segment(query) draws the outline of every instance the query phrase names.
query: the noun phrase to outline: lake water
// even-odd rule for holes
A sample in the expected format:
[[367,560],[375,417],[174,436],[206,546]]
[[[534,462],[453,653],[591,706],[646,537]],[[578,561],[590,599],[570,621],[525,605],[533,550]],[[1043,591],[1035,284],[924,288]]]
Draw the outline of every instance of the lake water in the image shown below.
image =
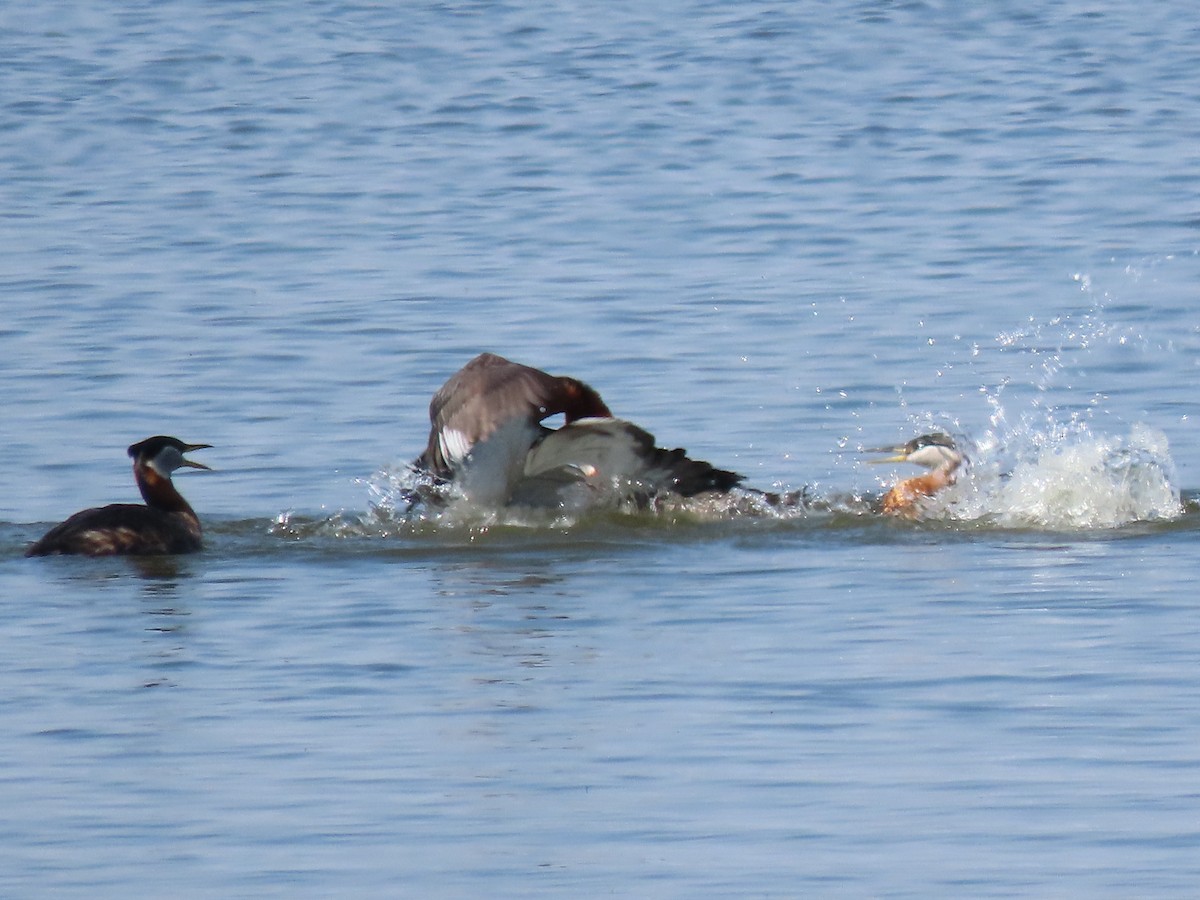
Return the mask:
[[[1200,28],[1190,4],[1031,2],[1019,6],[936,3],[254,4],[9,4],[0,14],[0,392],[6,399],[0,457],[0,894],[13,897],[756,896],[1191,896],[1200,880],[1200,448],[1195,394],[1200,361]],[[592,383],[619,414],[764,488],[805,489],[811,508],[778,516],[691,510],[542,522],[408,520],[397,511],[409,461],[423,448],[431,393],[482,349]],[[162,560],[24,559],[24,546],[75,509],[136,498],[124,447],[158,432],[215,445],[197,456],[217,470],[177,479],[207,526],[203,553]],[[971,470],[923,522],[884,521],[862,510],[903,468],[865,465],[861,450],[936,429],[952,431],[972,456]]]

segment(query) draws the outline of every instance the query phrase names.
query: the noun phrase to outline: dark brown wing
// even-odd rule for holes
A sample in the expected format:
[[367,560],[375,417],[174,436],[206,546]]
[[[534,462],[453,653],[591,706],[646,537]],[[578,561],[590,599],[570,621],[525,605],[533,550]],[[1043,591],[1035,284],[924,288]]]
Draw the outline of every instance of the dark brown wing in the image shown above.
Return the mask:
[[416,465],[447,478],[475,444],[490,437],[499,427],[515,419],[527,421],[531,426],[552,415],[565,414],[568,422],[584,417],[612,415],[594,389],[575,379],[552,375],[490,353],[483,353],[473,359],[449,379],[435,394],[430,405],[431,429],[427,446]]
[[199,523],[192,514],[170,513],[136,504],[113,504],[108,506],[84,510],[73,515],[49,531],[26,551],[27,556],[74,554],[93,556],[130,554],[169,554],[193,552],[201,548]]

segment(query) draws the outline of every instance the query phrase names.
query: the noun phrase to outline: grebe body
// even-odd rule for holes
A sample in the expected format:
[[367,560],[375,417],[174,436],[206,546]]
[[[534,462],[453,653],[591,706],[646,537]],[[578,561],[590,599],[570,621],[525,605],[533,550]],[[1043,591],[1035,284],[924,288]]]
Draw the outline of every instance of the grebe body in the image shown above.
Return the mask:
[[689,498],[708,491],[728,492],[743,480],[737,473],[717,468],[707,462],[690,458],[682,448],[666,449],[657,446],[654,436],[631,422],[611,417],[581,419],[548,434],[526,454],[523,476],[513,487],[510,497],[512,505],[546,506],[545,487],[557,489],[550,495],[560,506],[589,507],[632,501],[640,507],[654,497],[669,494]]
[[[631,423],[615,418],[597,391],[578,379],[550,374],[487,352],[471,360],[436,392],[430,405],[431,430],[425,451],[414,464],[417,469],[454,484],[465,498],[482,506],[586,506],[613,499],[635,485],[644,492],[671,491],[687,497],[709,489],[726,490],[741,481],[740,476],[688,458],[682,449],[665,450],[656,446],[653,436]],[[545,419],[560,414],[565,418],[562,427],[554,430],[542,424]]]
[[119,555],[179,554],[197,551],[202,547],[200,522],[194,511],[174,486],[170,474],[182,467],[208,469],[206,465],[186,458],[183,453],[211,447],[207,444],[186,444],[173,437],[156,436],[131,445],[127,451],[133,459],[134,476],[145,504],[113,504],[78,512],[50,530],[27,550],[26,556],[73,554],[94,556]]
[[920,514],[922,501],[954,483],[965,458],[951,437],[943,433],[934,433],[920,436],[902,445],[875,449],[866,452],[880,452],[894,454],[874,462],[880,463],[907,462],[929,469],[927,473],[900,481],[885,494],[879,507],[883,514],[914,518]]

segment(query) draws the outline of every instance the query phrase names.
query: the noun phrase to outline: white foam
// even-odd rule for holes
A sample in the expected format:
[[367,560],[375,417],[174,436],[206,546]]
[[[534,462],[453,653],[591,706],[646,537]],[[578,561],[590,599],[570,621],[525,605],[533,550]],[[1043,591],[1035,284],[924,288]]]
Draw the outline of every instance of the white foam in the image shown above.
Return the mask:
[[1017,453],[1015,464],[1003,472],[985,457],[981,458],[953,492],[948,493],[942,515],[948,518],[985,521],[1002,527],[1041,528],[1054,530],[1116,528],[1136,522],[1171,520],[1184,513],[1165,434],[1143,425],[1135,425],[1126,438],[1084,432],[1049,440],[1043,435],[1030,436],[1028,451]]

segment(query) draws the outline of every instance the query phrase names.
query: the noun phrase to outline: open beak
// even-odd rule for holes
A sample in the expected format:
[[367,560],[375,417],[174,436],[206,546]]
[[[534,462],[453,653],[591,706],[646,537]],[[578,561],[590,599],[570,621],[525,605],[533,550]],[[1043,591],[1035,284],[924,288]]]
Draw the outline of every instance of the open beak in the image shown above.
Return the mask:
[[[202,463],[185,458],[182,459],[182,466],[211,471],[211,468]],[[184,446],[184,452],[190,452],[201,449],[211,448],[213,445],[202,444],[189,444]]]
[[862,451],[863,453],[882,454],[892,454],[885,457],[867,461],[872,464],[882,464],[904,462],[909,458],[904,446],[893,446],[891,447],[867,448]]

